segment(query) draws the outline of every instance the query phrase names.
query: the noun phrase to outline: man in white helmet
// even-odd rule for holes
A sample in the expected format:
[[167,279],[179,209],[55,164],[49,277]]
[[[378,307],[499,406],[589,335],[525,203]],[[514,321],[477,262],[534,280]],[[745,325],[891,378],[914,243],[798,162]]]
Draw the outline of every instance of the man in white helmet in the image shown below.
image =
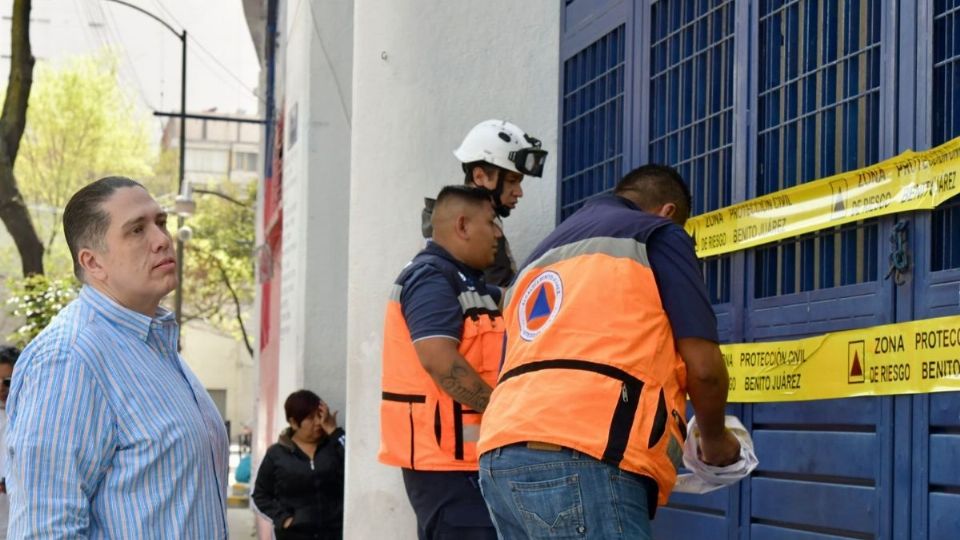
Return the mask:
[[[465,184],[482,188],[490,193],[498,216],[507,218],[523,195],[521,183],[525,175],[537,177],[541,176],[548,152],[542,149],[539,140],[527,134],[517,126],[507,121],[491,119],[479,123],[470,130],[460,145],[453,153],[460,162],[465,173]],[[494,263],[484,271],[486,283],[503,287],[508,285],[516,273],[516,268],[506,237],[500,239]],[[430,221],[433,210],[434,200],[427,197],[422,215],[422,233],[428,240],[432,235]]]

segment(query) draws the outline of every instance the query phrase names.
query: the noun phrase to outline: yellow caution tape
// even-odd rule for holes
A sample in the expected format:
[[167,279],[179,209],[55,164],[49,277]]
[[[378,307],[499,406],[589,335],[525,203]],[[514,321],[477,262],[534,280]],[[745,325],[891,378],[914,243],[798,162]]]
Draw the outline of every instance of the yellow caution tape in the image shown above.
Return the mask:
[[841,174],[796,186],[689,219],[685,228],[695,239],[698,257],[708,257],[736,251],[864,219],[906,211],[932,209],[960,192],[960,180],[956,177],[960,167],[960,137],[935,148],[921,152],[908,151],[870,167]]
[[960,316],[949,316],[833,333],[798,340],[758,343],[720,345],[730,376],[729,402],[771,402],[952,391],[960,391]]

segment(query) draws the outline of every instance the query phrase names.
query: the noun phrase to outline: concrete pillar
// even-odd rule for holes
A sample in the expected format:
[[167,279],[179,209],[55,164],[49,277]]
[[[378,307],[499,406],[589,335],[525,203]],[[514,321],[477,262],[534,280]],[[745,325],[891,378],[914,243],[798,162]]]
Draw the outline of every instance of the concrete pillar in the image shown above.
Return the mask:
[[555,224],[560,3],[554,0],[462,2],[443,0],[357,0],[354,12],[354,46],[347,336],[348,445],[345,538],[416,538],[415,521],[402,486],[400,470],[378,464],[381,345],[384,308],[393,279],[424,243],[420,235],[420,212],[424,196],[434,196],[444,184],[461,183],[463,175],[451,152],[474,123],[489,118],[507,118],[540,138],[552,153],[544,178],[524,180],[526,195],[517,213],[506,221],[506,233],[522,258]]
[[[286,2],[286,32],[279,36],[285,51],[283,102],[285,114],[283,197],[284,213],[281,312],[281,337],[278,398],[282,415],[282,402],[291,391],[304,387],[317,392],[335,410],[344,411],[346,407],[345,362],[346,357],[347,255],[350,170],[350,131],[353,30],[353,2],[334,0],[314,0],[307,2]],[[285,425],[285,419],[279,418],[279,425]]]

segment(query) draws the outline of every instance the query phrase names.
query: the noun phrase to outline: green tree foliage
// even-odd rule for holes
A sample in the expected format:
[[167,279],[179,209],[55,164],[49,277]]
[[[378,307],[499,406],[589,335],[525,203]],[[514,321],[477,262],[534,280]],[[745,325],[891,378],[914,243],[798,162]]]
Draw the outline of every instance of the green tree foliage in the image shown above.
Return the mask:
[[[34,218],[43,232],[48,254],[62,236],[60,222],[63,208],[72,194],[85,184],[107,175],[123,175],[138,179],[151,178],[157,157],[151,147],[148,119],[134,107],[134,103],[118,84],[117,63],[114,55],[102,54],[95,56],[74,58],[58,69],[44,64],[36,68],[34,88],[30,98],[26,128],[15,169],[25,199],[31,207]],[[50,254],[47,263],[60,272],[64,271],[62,248],[60,255]]]
[[216,189],[242,204],[237,204],[212,194],[193,192],[197,205],[197,212],[184,223],[193,230],[193,237],[185,245],[185,258],[183,291],[184,313],[183,320],[201,318],[217,327],[243,339],[252,355],[252,346],[244,320],[254,297],[254,266],[253,253],[256,186],[250,184],[249,189],[224,183]]
[[40,273],[25,278],[8,280],[8,289],[12,295],[7,301],[8,309],[13,315],[23,318],[24,322],[15,332],[7,337],[10,342],[22,349],[47,326],[53,317],[77,295],[78,286],[74,279],[51,279]]

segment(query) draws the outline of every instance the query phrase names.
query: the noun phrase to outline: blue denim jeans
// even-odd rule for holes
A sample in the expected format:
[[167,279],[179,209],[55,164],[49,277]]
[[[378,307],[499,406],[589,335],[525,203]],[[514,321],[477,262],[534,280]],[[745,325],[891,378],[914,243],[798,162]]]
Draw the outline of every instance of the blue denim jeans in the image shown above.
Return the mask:
[[415,471],[403,468],[403,478],[408,497],[417,517],[418,540],[493,540],[497,536],[479,489],[476,472],[458,471]]
[[519,539],[617,539],[650,540],[651,532],[648,505],[648,482],[640,476],[607,464],[573,450],[564,448],[557,451],[530,449],[524,443],[497,449],[483,454],[480,459],[480,486],[500,538],[508,540]]

